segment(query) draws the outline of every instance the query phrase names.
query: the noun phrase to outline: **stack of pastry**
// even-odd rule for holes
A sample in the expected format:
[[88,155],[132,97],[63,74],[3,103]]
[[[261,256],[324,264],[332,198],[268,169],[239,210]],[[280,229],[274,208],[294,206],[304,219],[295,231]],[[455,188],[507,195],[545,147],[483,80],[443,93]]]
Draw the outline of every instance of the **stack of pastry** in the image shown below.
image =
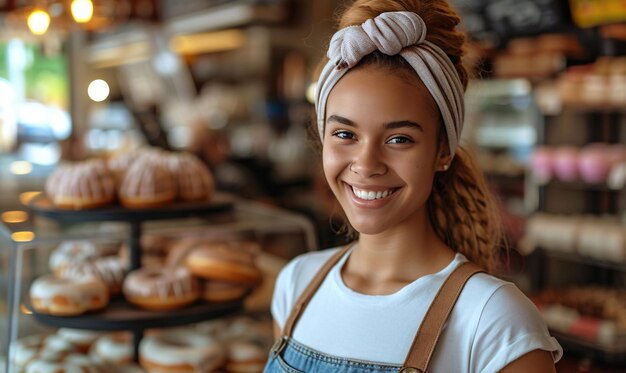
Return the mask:
[[100,207],[114,203],[116,199],[124,206],[130,208],[145,208],[162,206],[177,200],[184,201],[210,200],[214,192],[214,181],[210,170],[196,156],[186,153],[179,153],[148,148],[120,154],[107,161],[100,159],[65,164],[56,169],[46,181],[45,190],[53,204],[61,208],[80,210]]

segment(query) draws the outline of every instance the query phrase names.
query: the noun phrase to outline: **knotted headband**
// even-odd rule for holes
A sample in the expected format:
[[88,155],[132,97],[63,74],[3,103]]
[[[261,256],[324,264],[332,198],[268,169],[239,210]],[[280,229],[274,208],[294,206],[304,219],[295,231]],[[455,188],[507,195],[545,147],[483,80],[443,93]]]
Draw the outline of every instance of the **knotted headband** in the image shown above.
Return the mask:
[[323,142],[327,99],[332,89],[341,78],[365,56],[377,50],[388,55],[400,55],[411,65],[434,99],[441,113],[447,134],[451,155],[454,155],[462,129],[464,116],[463,86],[453,64],[443,50],[436,45],[426,40],[427,28],[421,17],[413,12],[385,12],[372,19],[369,19],[361,25],[350,26],[340,30],[333,35],[327,54],[329,60],[323,69],[318,81],[316,91],[316,109],[319,134]]

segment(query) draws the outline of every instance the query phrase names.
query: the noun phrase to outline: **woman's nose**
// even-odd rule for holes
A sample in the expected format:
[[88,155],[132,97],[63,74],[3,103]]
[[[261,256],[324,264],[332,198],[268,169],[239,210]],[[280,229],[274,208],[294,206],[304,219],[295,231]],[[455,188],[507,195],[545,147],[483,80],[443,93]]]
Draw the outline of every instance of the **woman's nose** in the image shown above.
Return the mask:
[[371,144],[362,144],[356,152],[350,165],[350,171],[356,173],[362,177],[369,177],[383,174],[387,171],[387,167],[384,161],[380,150],[375,146]]

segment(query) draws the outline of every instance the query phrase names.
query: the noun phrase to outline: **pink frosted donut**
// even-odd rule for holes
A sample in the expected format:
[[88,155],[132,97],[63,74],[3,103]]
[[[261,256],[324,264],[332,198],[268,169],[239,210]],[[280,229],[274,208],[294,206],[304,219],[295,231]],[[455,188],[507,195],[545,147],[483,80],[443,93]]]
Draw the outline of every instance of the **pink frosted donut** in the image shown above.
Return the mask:
[[551,179],[553,172],[553,158],[554,152],[551,148],[547,147],[537,147],[532,153],[530,162],[533,173],[540,182],[545,182]]
[[583,181],[594,184],[605,182],[611,168],[611,163],[608,152],[608,148],[603,145],[591,145],[593,146],[586,147],[580,152],[578,164],[580,176]]
[[33,307],[39,312],[59,316],[74,316],[82,314],[89,311],[101,309],[107,305],[109,301],[109,293],[107,287],[101,280],[94,278],[77,278],[73,279],[59,278],[49,275],[45,275],[36,279],[32,284],[30,288],[30,299]]
[[139,307],[151,310],[170,310],[183,307],[196,301],[199,296],[199,287],[198,280],[192,276],[188,269],[183,267],[162,269],[156,268],[144,268],[131,272],[126,278],[123,285],[123,292],[127,300]]
[[560,180],[568,182],[575,181],[578,177],[578,162],[579,152],[577,148],[571,147],[560,147],[555,150],[553,159],[554,171],[556,175]]

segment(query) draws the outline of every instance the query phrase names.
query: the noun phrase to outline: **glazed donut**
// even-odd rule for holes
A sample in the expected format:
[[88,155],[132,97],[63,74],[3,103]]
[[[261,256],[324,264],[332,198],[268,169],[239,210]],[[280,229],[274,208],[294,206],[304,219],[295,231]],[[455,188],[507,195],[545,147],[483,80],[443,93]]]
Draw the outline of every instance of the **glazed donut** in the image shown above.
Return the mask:
[[208,167],[198,158],[194,155],[189,153],[171,153],[168,158],[168,166],[177,184],[178,198],[184,201],[209,200],[213,195],[214,191],[214,182],[212,174]]
[[170,310],[183,307],[196,301],[199,296],[199,286],[197,281],[186,268],[182,267],[171,269],[145,268],[131,272],[126,278],[123,285],[123,292],[127,300],[131,303],[139,307],[151,310]]
[[131,335],[128,333],[121,332],[104,335],[97,339],[90,349],[89,354],[97,360],[109,363],[118,366],[127,365],[132,363],[133,351],[133,347]]
[[189,330],[171,332],[145,337],[140,344],[140,364],[150,373],[181,373],[212,372],[222,366],[226,357],[226,351],[218,342],[210,337],[198,334]]
[[82,314],[88,311],[97,310],[106,306],[109,301],[109,296],[107,287],[101,280],[94,278],[76,278],[72,279],[64,278],[59,278],[49,275],[45,275],[36,279],[32,284],[30,288],[30,298],[32,305],[36,311],[57,316],[74,316]]
[[107,168],[104,161],[98,159],[62,165],[53,171],[51,175],[47,178],[45,185],[45,191],[55,205],[63,209],[72,209],[77,210],[95,208],[111,204],[115,198],[115,183],[113,175]]
[[228,302],[244,298],[250,288],[248,286],[235,283],[216,280],[207,280],[202,282],[202,289],[200,298],[208,302]]
[[53,360],[45,359],[35,359],[26,366],[25,373],[104,373],[108,371],[106,367],[91,359],[88,356],[80,354],[72,354],[60,359]]
[[116,257],[106,257],[97,259],[92,261],[80,263],[75,263],[67,266],[60,270],[59,277],[66,278],[96,278],[104,282],[108,289],[111,296],[121,293],[122,284],[127,271],[126,267],[120,258]]
[[172,175],[167,166],[167,160],[166,156],[158,154],[149,154],[138,157],[129,167],[124,176],[118,192],[119,199],[122,205],[128,208],[148,208],[162,206],[175,200],[176,196],[176,185]]
[[228,347],[228,357],[226,365],[227,371],[231,373],[261,373],[263,370],[267,360],[268,352],[255,344],[244,341],[232,341]]
[[194,275],[205,279],[227,281],[247,285],[256,285],[260,283],[262,278],[262,273],[256,266],[254,262],[254,255],[250,252],[246,250],[240,250],[225,243],[202,244],[190,252],[185,263]]
[[71,264],[84,262],[95,259],[101,256],[101,252],[100,251],[94,242],[87,240],[69,240],[61,243],[52,253],[49,259],[49,267],[52,272],[58,275],[65,267]]
[[57,360],[64,358],[68,354],[76,352],[77,348],[70,342],[56,335],[33,335],[21,339],[15,342],[15,352],[13,356],[13,362],[18,368],[23,368],[28,364],[36,359]]
[[73,329],[67,328],[61,328],[57,331],[57,335],[63,339],[69,342],[76,347],[78,351],[82,353],[86,353],[90,348],[95,340],[99,338],[103,334],[100,332],[88,330]]

